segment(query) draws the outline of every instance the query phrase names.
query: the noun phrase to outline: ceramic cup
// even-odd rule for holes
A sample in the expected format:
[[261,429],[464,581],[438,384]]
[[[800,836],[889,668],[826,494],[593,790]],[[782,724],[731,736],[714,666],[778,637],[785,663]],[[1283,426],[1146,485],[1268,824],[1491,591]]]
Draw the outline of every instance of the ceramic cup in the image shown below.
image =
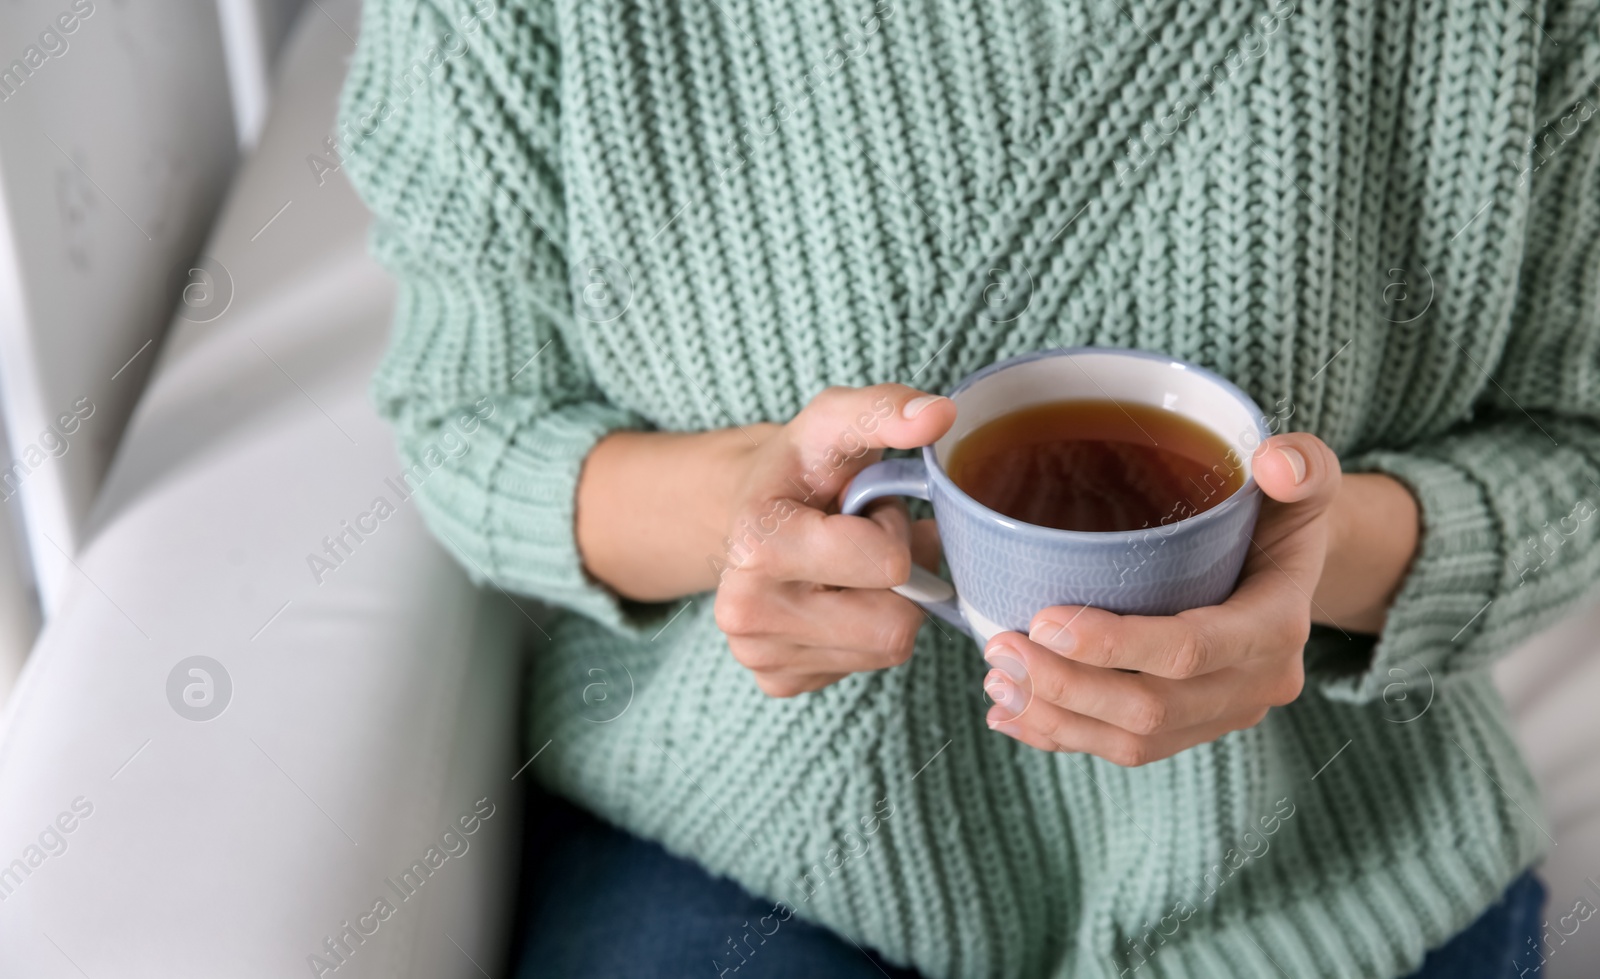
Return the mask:
[[[1221,602],[1231,593],[1245,557],[1262,497],[1251,471],[1251,454],[1269,434],[1266,417],[1251,398],[1218,374],[1160,353],[1114,348],[1079,347],[1036,352],[995,364],[966,377],[949,394],[959,410],[953,428],[916,458],[884,460],[866,468],[854,478],[840,501],[843,514],[859,514],[872,500],[897,495],[930,500],[954,585],[918,566],[898,592],[983,643],[1002,630],[1026,632],[1033,616],[1044,607],[1086,604],[1122,614],[1164,615]],[[956,486],[944,468],[952,450],[969,432],[998,417],[1037,403],[1082,399],[1139,403],[1175,412],[1213,431],[1232,451],[1232,458],[1219,465],[1214,485],[1222,492],[1232,465],[1244,468],[1240,487],[1209,509],[1161,526],[1118,532],[1071,531],[1026,524],[983,506]]]

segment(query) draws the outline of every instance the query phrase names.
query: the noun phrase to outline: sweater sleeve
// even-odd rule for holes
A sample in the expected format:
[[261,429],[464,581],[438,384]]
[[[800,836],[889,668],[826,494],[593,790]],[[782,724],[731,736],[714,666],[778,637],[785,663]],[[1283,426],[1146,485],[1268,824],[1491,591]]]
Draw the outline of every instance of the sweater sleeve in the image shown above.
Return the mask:
[[598,440],[616,429],[645,427],[642,419],[607,402],[597,389],[575,344],[573,304],[563,247],[566,228],[560,171],[556,46],[551,5],[489,0],[375,0],[365,6],[360,38],[340,105],[346,171],[375,216],[371,250],[399,283],[392,338],[370,388],[380,415],[391,423],[415,501],[425,521],[475,581],[575,610],[617,630],[637,635],[660,609],[622,601],[585,573],[574,537],[575,493],[584,458]]
[[1600,503],[1600,118],[1600,40],[1590,3],[1551,7],[1572,15],[1566,23],[1553,19],[1549,29],[1562,35],[1561,58],[1541,66],[1535,120],[1536,144],[1520,178],[1529,184],[1527,235],[1509,335],[1494,363],[1461,361],[1463,369],[1487,374],[1486,391],[1469,421],[1442,437],[1398,451],[1372,451],[1345,461],[1345,471],[1384,471],[1406,484],[1419,500],[1422,525],[1418,552],[1367,661],[1335,653],[1344,637],[1311,644],[1307,672],[1330,697],[1373,700],[1392,687],[1440,681],[1453,672],[1481,669],[1565,612],[1600,579],[1600,522],[1594,519]]

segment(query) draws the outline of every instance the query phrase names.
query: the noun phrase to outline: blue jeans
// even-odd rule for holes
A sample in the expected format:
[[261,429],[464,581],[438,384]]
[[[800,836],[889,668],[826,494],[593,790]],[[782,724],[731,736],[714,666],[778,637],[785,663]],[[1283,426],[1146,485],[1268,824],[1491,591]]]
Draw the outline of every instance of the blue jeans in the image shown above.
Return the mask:
[[530,801],[520,925],[520,955],[513,974],[520,979],[742,979],[918,979],[914,973],[896,969],[836,934],[775,910],[773,902],[757,899],[729,880],[713,877],[694,863],[673,857],[658,845],[631,836],[566,803],[535,790]]
[[[657,845],[629,835],[560,800],[536,791],[531,801],[520,923],[520,953],[514,974],[519,979],[632,979],[808,979],[819,976],[854,979],[918,979],[916,973],[894,968],[846,938],[792,917],[727,880],[714,877],[692,862],[676,858]],[[1407,979],[1532,979],[1538,962],[1525,940],[1539,935],[1546,890],[1531,872],[1520,877],[1474,924],[1428,955],[1421,969]]]
[[1446,979],[1453,976],[1462,979],[1505,979],[1509,977],[1532,979],[1540,974],[1540,955],[1527,945],[1529,937],[1542,949],[1543,911],[1548,891],[1532,871],[1528,871],[1512,883],[1497,902],[1484,912],[1475,922],[1444,945],[1429,952],[1422,968],[1407,979]]

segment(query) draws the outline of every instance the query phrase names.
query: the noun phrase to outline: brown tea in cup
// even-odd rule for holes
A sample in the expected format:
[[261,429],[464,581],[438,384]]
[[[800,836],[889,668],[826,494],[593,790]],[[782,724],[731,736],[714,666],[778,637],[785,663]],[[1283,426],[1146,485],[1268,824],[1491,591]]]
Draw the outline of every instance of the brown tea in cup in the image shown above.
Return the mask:
[[1031,405],[996,418],[969,432],[952,450],[945,469],[957,487],[990,509],[1028,524],[1065,530],[1099,532],[1135,530],[1172,523],[1208,509],[1231,496],[1245,482],[1243,462],[1216,433],[1186,416],[1153,405],[1109,400],[1068,400]]

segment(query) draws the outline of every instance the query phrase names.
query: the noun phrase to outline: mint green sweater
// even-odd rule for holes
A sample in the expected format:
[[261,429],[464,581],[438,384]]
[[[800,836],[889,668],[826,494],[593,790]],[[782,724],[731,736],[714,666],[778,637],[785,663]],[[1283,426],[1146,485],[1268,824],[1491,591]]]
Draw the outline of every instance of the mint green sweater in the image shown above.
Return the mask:
[[[558,792],[775,902],[774,914],[748,923],[706,975],[782,951],[781,924],[795,912],[931,976],[1399,976],[1472,920],[1550,843],[1488,666],[1578,598],[1600,573],[1600,197],[1600,6],[1593,2],[1162,0],[812,0],[369,0],[342,110],[349,173],[377,216],[373,248],[400,283],[393,341],[372,388],[407,460],[431,470],[417,498],[429,523],[477,580],[547,603],[532,660],[530,772]],[[985,728],[979,650],[928,626],[910,662],[791,700],[769,700],[730,655],[706,594],[662,607],[623,603],[586,576],[573,540],[574,490],[586,452],[612,429],[699,430],[789,418],[824,386],[899,381],[938,391],[999,357],[1077,343],[1149,348],[1207,365],[1340,453],[1348,469],[1390,472],[1421,500],[1421,549],[1378,638],[1318,629],[1307,649],[1307,690],[1258,726],[1139,769],[1033,749]],[[451,460],[435,447],[470,412],[469,452]]]

